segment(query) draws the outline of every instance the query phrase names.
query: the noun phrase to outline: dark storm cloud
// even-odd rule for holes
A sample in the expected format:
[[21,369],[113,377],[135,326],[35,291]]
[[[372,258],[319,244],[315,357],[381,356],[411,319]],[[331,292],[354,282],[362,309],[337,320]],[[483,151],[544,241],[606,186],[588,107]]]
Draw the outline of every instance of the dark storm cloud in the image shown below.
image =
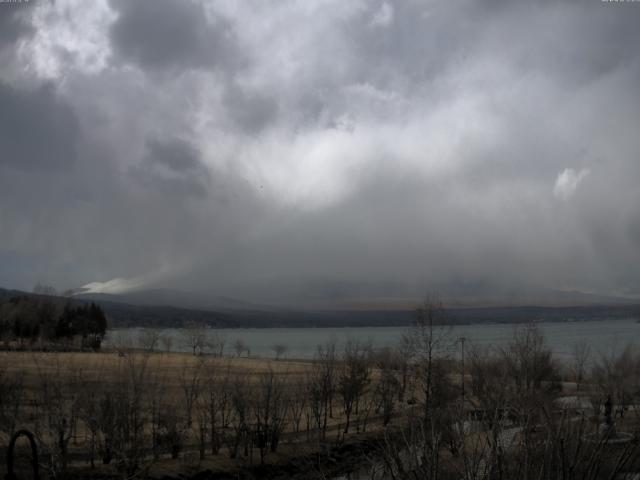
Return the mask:
[[208,171],[201,161],[198,151],[186,141],[178,139],[167,140],[151,139],[147,141],[147,151],[143,160],[131,170],[133,175],[143,184],[168,194],[199,197],[206,196],[209,179]]
[[2,2],[0,5],[0,49],[6,46],[12,46],[17,39],[24,35],[31,33],[33,29],[29,23],[27,17],[28,11],[32,5],[27,2],[18,4],[10,2]]
[[[166,285],[291,303],[329,299],[417,296],[430,288],[472,299],[563,287],[605,293],[640,292],[640,248],[639,136],[640,96],[635,94],[640,77],[638,5],[603,2],[404,1],[214,2],[157,0],[97,2],[91,11],[72,0],[41,4],[18,25],[2,17],[6,37],[22,47],[4,50],[11,67],[0,72],[3,113],[0,222],[6,234],[0,244],[0,258],[10,258],[11,273],[0,272],[0,283],[44,281],[66,286],[118,278],[121,286]],[[50,158],[66,175],[45,175],[43,158]],[[27,137],[16,127],[33,123]],[[15,200],[25,190],[31,196]]]
[[151,164],[155,163],[166,166],[171,170],[178,173],[183,173],[198,172],[202,167],[197,150],[190,145],[185,141],[179,139],[175,139],[170,141],[164,141],[156,139],[152,139],[147,142],[148,153],[145,162]]
[[76,160],[76,144],[79,133],[78,123],[73,110],[64,100],[58,98],[52,85],[45,85],[34,90],[25,90],[0,83],[0,152],[0,166],[29,170],[54,170],[70,168]]
[[241,130],[249,134],[255,134],[259,132],[268,125],[275,122],[278,111],[278,106],[275,100],[261,92],[251,91],[231,83],[224,95],[223,102],[229,115]]
[[142,0],[133,2],[124,0],[114,0],[110,3],[118,11],[118,17],[111,28],[110,34],[113,46],[118,54],[129,60],[136,62],[143,68],[162,69],[169,67],[180,68],[208,68],[213,67],[228,68],[240,64],[240,52],[236,47],[234,33],[227,21],[220,17],[210,24],[201,4],[193,1],[167,0]]

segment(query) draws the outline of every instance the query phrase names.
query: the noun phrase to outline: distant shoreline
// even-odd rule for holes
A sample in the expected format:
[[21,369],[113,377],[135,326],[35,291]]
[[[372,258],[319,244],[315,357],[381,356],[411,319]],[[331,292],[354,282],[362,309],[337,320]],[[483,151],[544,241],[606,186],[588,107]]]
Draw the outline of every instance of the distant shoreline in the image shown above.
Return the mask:
[[[408,322],[409,323],[387,324],[373,324],[351,325],[347,324],[337,325],[328,324],[324,325],[315,325],[295,324],[279,325],[275,324],[269,325],[245,326],[206,326],[206,328],[214,330],[260,330],[283,329],[338,329],[342,328],[347,329],[354,328],[411,328],[414,323]],[[525,320],[483,321],[475,321],[457,322],[434,324],[434,326],[448,327],[465,326],[478,326],[517,325],[522,325],[530,323],[540,324],[576,323],[610,321],[608,320],[625,320],[634,321],[640,324],[640,320],[633,317],[610,317],[602,318],[595,317],[591,318],[571,319],[547,319]],[[161,327],[147,326],[127,325],[107,329],[110,330],[147,329],[181,329],[186,327],[181,326],[173,327]]]

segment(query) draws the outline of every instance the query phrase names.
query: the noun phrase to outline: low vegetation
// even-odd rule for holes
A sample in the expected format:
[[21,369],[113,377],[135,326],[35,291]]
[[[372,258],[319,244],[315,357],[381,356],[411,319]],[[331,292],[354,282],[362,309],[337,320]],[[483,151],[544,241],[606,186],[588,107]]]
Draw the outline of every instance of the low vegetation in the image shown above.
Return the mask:
[[[40,461],[48,478],[90,478],[161,478],[167,475],[191,475],[207,469],[247,477],[262,465],[295,464],[301,458],[308,459],[300,473],[305,478],[328,478],[342,467],[334,456],[337,448],[367,444],[349,456],[358,458],[368,478],[417,479],[614,479],[618,473],[639,471],[637,437],[640,427],[640,408],[635,407],[640,394],[640,353],[631,347],[599,356],[583,345],[575,348],[573,359],[559,365],[534,325],[519,327],[507,347],[484,350],[467,347],[438,326],[447,318],[436,301],[417,310],[416,323],[398,346],[375,351],[368,343],[351,338],[339,349],[334,341],[318,346],[312,362],[285,359],[286,345],[274,345],[274,359],[245,358],[245,344],[225,345],[224,339],[194,325],[185,331],[183,341],[191,353],[170,353],[162,338],[153,331],[142,332],[137,348],[97,353],[75,352],[0,352],[0,445],[6,445],[16,429],[26,428],[35,433],[40,450]],[[603,429],[603,405],[609,401],[618,430],[629,431],[631,441],[620,445],[608,441],[612,428]],[[289,470],[286,479],[297,474]]]
[[24,348],[41,348],[54,347],[65,349],[74,348],[98,350],[107,331],[107,319],[102,309],[94,303],[86,304],[74,304],[68,299],[47,295],[20,295],[10,297],[0,303],[0,338],[4,344],[5,348],[13,347]]

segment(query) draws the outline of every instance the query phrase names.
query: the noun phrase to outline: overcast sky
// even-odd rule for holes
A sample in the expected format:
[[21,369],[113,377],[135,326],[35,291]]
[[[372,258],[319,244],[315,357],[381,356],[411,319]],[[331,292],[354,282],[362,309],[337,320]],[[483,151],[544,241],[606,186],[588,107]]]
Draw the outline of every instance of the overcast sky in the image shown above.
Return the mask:
[[486,292],[512,288],[574,289],[605,294],[640,295],[640,3],[473,0],[446,1],[244,0],[195,1],[185,0],[32,0],[26,3],[0,3],[0,286],[30,289],[37,281],[64,288],[105,281],[112,290],[142,286],[169,286],[255,299],[394,297],[435,290]]

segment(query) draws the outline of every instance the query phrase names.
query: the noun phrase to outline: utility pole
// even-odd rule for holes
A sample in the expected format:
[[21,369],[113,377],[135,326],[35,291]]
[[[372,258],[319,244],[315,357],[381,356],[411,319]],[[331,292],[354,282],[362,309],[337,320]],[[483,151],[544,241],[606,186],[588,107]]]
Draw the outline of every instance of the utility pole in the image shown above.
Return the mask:
[[461,344],[461,385],[462,401],[463,407],[464,409],[465,387],[465,363],[464,350],[464,346],[466,339],[463,335],[459,339],[459,340]]

